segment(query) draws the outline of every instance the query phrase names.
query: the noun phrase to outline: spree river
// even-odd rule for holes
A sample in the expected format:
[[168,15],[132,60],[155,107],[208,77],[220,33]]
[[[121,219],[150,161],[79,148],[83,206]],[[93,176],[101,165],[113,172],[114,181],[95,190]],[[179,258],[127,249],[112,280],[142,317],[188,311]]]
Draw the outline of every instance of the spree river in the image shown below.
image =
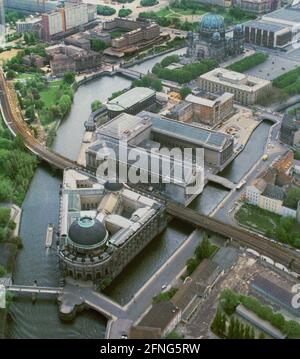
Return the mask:
[[[58,258],[54,249],[46,250],[44,244],[45,235],[48,223],[52,223],[57,226],[59,211],[59,189],[61,182],[61,177],[54,175],[44,166],[40,166],[36,172],[23,204],[23,212],[20,231],[23,239],[24,248],[19,251],[13,278],[15,284],[32,284],[35,279],[41,285],[58,286],[60,277],[58,266]],[[16,297],[11,307],[7,333],[7,338],[104,338],[106,323],[104,318],[93,311],[86,311],[82,313],[71,323],[62,323],[58,317],[58,308],[55,300],[41,297],[33,305],[30,298]],[[139,254],[105,292],[121,304],[127,303],[137,291],[178,247],[191,232],[192,228],[177,221],[172,221],[163,234],[151,243],[143,252]],[[74,101],[69,117],[60,125],[53,147],[56,151],[69,158],[76,159],[78,155],[84,130],[84,124],[90,113],[90,106],[92,101],[99,99],[104,102],[114,92],[129,87],[132,82],[119,76],[111,77],[107,76],[90,82],[80,87],[74,97]],[[208,185],[201,196],[195,202],[194,208],[206,214],[226,195],[227,191],[221,188]],[[164,57],[171,54],[166,54],[133,67],[145,73]],[[265,129],[263,136],[252,136],[247,146],[255,146],[259,153],[262,144],[265,140]],[[242,163],[244,159],[238,160],[241,155],[234,161],[238,162],[225,175],[231,178],[240,167],[238,163]],[[181,54],[185,50],[179,50],[174,52]]]

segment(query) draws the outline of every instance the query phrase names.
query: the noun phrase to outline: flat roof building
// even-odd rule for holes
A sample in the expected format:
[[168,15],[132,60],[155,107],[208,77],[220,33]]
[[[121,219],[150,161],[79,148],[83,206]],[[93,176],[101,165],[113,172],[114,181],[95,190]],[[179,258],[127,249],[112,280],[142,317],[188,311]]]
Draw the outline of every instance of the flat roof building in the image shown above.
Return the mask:
[[253,76],[247,75],[222,68],[217,68],[213,70],[200,76],[198,80],[199,86],[202,90],[215,93],[220,93],[229,92],[234,94],[235,100],[243,104],[247,105],[256,103],[259,98],[267,89],[271,87],[271,81],[261,79]]
[[283,309],[294,315],[299,318],[300,314],[300,308],[296,308],[292,305],[294,294],[291,289],[296,283],[289,280],[284,280],[274,275],[270,274],[267,275],[262,273],[257,275],[251,283],[251,288],[256,292],[269,301],[278,305]]
[[162,301],[152,305],[151,309],[146,314],[134,328],[141,330],[147,328],[147,331],[152,330],[156,330],[160,333],[160,337],[164,337],[175,328],[179,321],[180,311],[172,302],[168,301]]
[[184,101],[182,101],[173,108],[172,108],[168,117],[173,118],[181,122],[194,123],[200,123],[205,124],[210,126],[214,126],[221,122],[228,117],[234,112],[233,103],[234,94],[229,93],[225,93],[220,96],[212,94],[205,96],[196,96],[192,94],[188,95]]
[[108,117],[111,119],[115,117],[124,112],[135,115],[141,111],[152,108],[151,106],[155,105],[156,95],[155,91],[151,89],[144,87],[136,87],[129,90],[117,97],[107,102]]
[[[153,123],[157,121],[151,118],[150,112],[142,112],[139,116],[135,116],[123,113],[104,125],[97,129],[96,134],[97,140],[86,151],[86,164],[88,169],[95,172],[99,166],[110,160],[113,165],[116,161],[116,171],[124,166],[130,171],[138,172],[138,176],[140,180],[134,180],[134,184],[141,186],[145,189],[157,190],[160,194],[182,203],[187,204],[202,191],[204,183],[204,163],[200,168],[199,163],[193,163],[191,158],[183,158],[183,153],[178,146],[177,139],[173,138],[180,153],[180,158],[172,156],[171,150],[174,146],[168,146],[168,142],[159,141],[156,137],[156,134],[159,130],[158,126]],[[119,172],[113,174],[117,179],[119,176]],[[198,146],[194,144],[194,154]],[[131,184],[131,178],[127,177],[127,181]],[[167,119],[162,118],[161,122],[167,121]],[[199,160],[204,162],[203,156]],[[132,159],[135,154],[136,160]],[[136,159],[140,157],[140,161]]]
[[261,19],[247,22],[244,24],[245,32],[245,42],[271,48],[284,48],[292,42],[294,36],[299,32],[300,14],[300,4],[289,7],[285,7],[263,15]]

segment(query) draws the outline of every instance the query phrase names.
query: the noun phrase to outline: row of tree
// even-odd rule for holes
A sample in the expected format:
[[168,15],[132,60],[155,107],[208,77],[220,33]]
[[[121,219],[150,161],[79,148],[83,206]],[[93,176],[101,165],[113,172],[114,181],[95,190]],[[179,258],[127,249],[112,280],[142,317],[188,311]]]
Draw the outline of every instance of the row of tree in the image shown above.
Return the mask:
[[270,306],[264,305],[257,299],[253,297],[239,294],[230,289],[224,289],[221,293],[219,297],[219,302],[222,308],[227,315],[232,315],[239,304],[243,304],[247,309],[251,311],[257,315],[263,320],[267,321],[284,333],[287,334],[288,338],[300,338],[300,324],[293,320],[286,320],[282,314],[278,312],[274,313],[272,308]]
[[[212,332],[222,338],[235,339],[255,339],[255,332],[253,327],[249,325],[243,323],[239,320],[233,316],[230,317],[229,324],[228,322],[228,318],[224,312],[219,308],[218,309],[211,325]],[[260,333],[259,339],[264,339],[265,337],[263,333]]]
[[228,67],[230,70],[243,73],[244,72],[266,61],[268,57],[268,55],[263,53],[258,52],[256,53],[246,57],[245,58],[230,65]]
[[153,68],[152,71],[158,78],[176,82],[183,84],[187,83],[195,79],[201,75],[212,70],[218,65],[217,61],[210,59],[204,59],[206,60],[199,61],[186,65],[180,68],[173,70],[163,67],[161,63],[156,64]]

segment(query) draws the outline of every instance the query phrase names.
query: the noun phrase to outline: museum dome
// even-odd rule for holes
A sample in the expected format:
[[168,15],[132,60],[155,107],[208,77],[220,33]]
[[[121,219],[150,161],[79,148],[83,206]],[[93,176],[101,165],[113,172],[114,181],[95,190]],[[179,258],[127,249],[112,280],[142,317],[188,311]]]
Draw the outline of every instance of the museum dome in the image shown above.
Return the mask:
[[69,229],[69,237],[71,241],[72,241],[74,245],[83,246],[93,246],[100,245],[104,243],[107,237],[107,232],[105,227],[99,220],[88,217],[81,217],[72,223]]
[[202,32],[225,32],[225,28],[224,19],[222,16],[210,13],[205,15],[201,18],[199,25],[199,31]]

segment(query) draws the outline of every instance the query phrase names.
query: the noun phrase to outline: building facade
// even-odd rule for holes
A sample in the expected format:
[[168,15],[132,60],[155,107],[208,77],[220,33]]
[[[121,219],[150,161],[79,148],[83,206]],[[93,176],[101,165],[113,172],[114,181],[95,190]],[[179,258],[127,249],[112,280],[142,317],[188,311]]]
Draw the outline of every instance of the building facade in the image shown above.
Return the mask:
[[271,82],[270,81],[247,75],[235,72],[227,69],[221,68],[217,68],[209,72],[200,76],[198,82],[200,88],[205,91],[220,94],[227,92],[234,94],[234,99],[242,104],[248,105],[256,103],[260,96],[266,92],[271,86]]
[[60,5],[60,1],[54,1],[56,0],[51,1],[47,0],[4,0],[4,6],[9,9],[14,10],[33,13],[37,12],[39,13],[43,13],[48,12],[54,10]]
[[45,41],[50,41],[53,37],[69,32],[74,29],[82,27],[95,19],[96,15],[96,8],[94,5],[84,4],[79,4],[65,3],[65,6],[58,9],[49,13],[44,13],[42,16],[42,36]]
[[210,58],[221,61],[231,56],[235,56],[241,54],[244,50],[244,34],[242,25],[235,25],[233,32],[226,33],[224,19],[222,16],[213,14],[206,14],[201,19],[199,23],[198,32],[195,33],[191,32],[188,33],[188,45],[187,56],[192,60],[196,60],[206,58]]
[[[203,153],[198,153],[198,162],[194,163],[191,157],[182,158],[183,150],[179,153],[180,158],[174,156],[171,149],[190,148],[194,149],[190,156],[196,155],[197,141],[199,129],[194,127],[183,129],[174,128],[178,122],[156,116],[151,118],[152,113],[145,111],[136,116],[123,113],[97,129],[96,134],[97,139],[86,151],[86,167],[93,172],[103,168],[109,164],[114,171],[107,171],[106,175],[118,178],[124,174],[123,169],[132,174],[125,180],[151,192],[156,192],[160,196],[166,197],[186,205],[203,190],[204,182],[204,163]],[[183,143],[183,139],[189,140],[183,133],[187,131],[195,134],[188,144]],[[183,132],[181,137],[178,132]],[[227,147],[232,143],[226,143]],[[203,162],[201,166],[199,162]]]
[[261,19],[247,22],[244,24],[245,32],[245,42],[269,48],[284,48],[293,42],[298,40],[298,34],[300,30],[299,24],[300,22],[300,4],[282,8],[263,15]]
[[57,45],[51,46],[45,49],[47,55],[50,59],[50,64],[51,70],[53,75],[60,77],[64,75],[64,73],[70,71],[75,72],[79,72],[95,68],[101,64],[101,54],[93,51],[87,51],[87,50],[70,45],[62,45]]
[[294,114],[289,113],[285,113],[281,124],[280,133],[279,137],[280,141],[284,143],[294,147],[298,149],[300,148],[300,109],[296,110]]
[[64,276],[68,276],[81,280],[90,280],[101,283],[103,287],[110,283],[139,252],[159,234],[166,228],[166,219],[164,207],[158,201],[135,192],[118,183],[101,183],[95,178],[83,172],[67,169],[64,173],[63,185],[61,197],[59,253],[60,268]]

